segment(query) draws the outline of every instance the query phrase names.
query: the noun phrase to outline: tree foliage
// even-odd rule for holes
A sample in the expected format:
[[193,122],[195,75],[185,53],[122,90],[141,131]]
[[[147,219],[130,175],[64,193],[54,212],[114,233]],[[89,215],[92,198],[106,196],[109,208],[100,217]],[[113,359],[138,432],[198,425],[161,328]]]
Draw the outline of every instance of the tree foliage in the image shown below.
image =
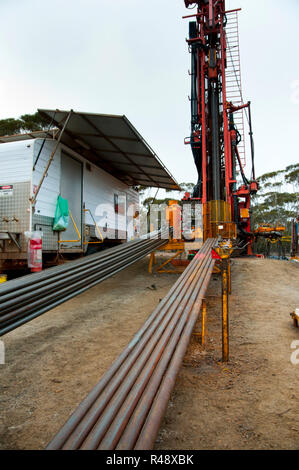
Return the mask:
[[290,224],[292,219],[298,217],[299,211],[299,164],[289,166],[284,170],[267,173],[258,178],[260,186],[260,191],[254,197],[252,202],[253,222],[253,228],[257,228],[259,224],[267,223],[273,225],[277,225],[281,224],[286,226],[289,233],[290,229]]
[[299,164],[297,169],[294,169],[285,176],[285,180],[287,184],[288,183],[294,184],[292,183],[298,184],[299,182]]
[[[195,185],[192,183],[188,183],[182,182],[184,183],[180,183],[179,185],[184,193],[187,192],[192,193]],[[168,193],[174,191],[171,189],[166,189],[167,194]]]
[[[180,183],[179,186],[180,186],[182,191],[175,191],[171,189],[167,189],[165,190],[166,194],[172,193],[172,197],[166,197],[162,199],[158,199],[154,197],[148,197],[144,199],[142,203],[144,207],[148,210],[151,204],[155,204],[160,205],[164,204],[169,205],[169,201],[174,200],[181,200],[185,193],[186,192],[192,193],[195,185],[192,183]],[[139,191],[141,195],[144,195],[144,192],[143,187],[139,187],[141,188],[141,192]]]
[[152,197],[148,197],[150,198],[146,198],[143,202],[144,207],[147,209],[149,209],[150,205],[154,204],[159,205],[160,205],[164,204],[169,205],[169,202],[173,199],[168,198],[160,199],[155,199]]

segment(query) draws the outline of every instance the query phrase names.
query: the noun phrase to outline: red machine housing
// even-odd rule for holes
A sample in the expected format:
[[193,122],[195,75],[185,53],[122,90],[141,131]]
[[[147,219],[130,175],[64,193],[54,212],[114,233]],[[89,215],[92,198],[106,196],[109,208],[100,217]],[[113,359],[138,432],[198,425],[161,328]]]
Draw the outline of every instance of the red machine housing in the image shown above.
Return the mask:
[[[192,197],[198,199],[204,204],[213,200],[225,201],[231,206],[232,218],[237,225],[239,237],[250,245],[252,238],[250,216],[250,198],[258,189],[258,185],[255,180],[253,144],[250,103],[235,106],[232,102],[227,102],[226,83],[227,51],[226,26],[227,22],[227,14],[237,10],[225,11],[225,0],[201,0],[195,1],[185,0],[186,7],[197,6],[196,13],[183,17],[192,19],[189,24],[189,37],[187,41],[192,58],[191,69],[191,136],[184,142],[191,145],[192,151],[198,174],[198,181]],[[248,108],[252,157],[252,180],[248,180],[245,175],[238,149],[241,136],[234,122],[234,113],[244,108]],[[237,167],[243,179],[243,184],[238,190],[237,185]]]

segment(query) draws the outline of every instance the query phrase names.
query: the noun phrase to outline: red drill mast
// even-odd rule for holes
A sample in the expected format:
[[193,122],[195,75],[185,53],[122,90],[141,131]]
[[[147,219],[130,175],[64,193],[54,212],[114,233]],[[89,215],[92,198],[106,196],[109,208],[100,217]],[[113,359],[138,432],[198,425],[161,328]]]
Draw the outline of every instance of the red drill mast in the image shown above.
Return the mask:
[[[239,10],[225,11],[225,0],[185,0],[186,7],[197,6],[197,12],[184,18],[192,18],[189,24],[189,36],[187,40],[192,59],[191,74],[191,137],[187,141],[191,146],[198,173],[198,181],[194,191],[193,198],[197,198],[204,204],[210,201],[224,201],[231,206],[232,221],[237,224],[239,238],[248,243],[251,238],[250,219],[250,196],[257,191],[258,186],[255,180],[252,130],[251,121],[250,103],[228,102],[227,97],[226,71],[228,59],[228,50],[226,30],[227,22],[227,15]],[[251,144],[252,148],[252,178],[250,182],[245,176],[242,161],[238,147],[241,141],[241,135],[235,123],[234,114],[244,108],[248,108]],[[237,171],[238,167],[244,183],[241,188],[237,189]]]

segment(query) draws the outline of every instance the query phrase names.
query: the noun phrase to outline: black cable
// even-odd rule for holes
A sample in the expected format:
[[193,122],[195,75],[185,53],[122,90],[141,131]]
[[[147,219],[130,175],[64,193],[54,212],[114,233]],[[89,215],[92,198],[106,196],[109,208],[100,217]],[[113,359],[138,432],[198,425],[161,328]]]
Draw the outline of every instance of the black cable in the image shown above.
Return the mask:
[[255,167],[254,152],[254,140],[252,136],[252,151],[253,149],[252,156],[252,179],[255,180]]
[[251,146],[251,150],[252,168],[252,180],[255,180],[255,153],[254,142],[252,126],[251,106],[251,102],[248,103],[249,122],[249,133]]

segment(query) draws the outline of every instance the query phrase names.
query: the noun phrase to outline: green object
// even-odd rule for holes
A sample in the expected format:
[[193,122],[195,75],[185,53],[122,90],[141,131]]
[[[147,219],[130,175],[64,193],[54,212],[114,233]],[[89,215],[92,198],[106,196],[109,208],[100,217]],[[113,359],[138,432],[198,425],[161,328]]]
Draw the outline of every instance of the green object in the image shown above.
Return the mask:
[[58,196],[53,227],[53,231],[64,231],[67,229],[69,221],[69,210],[68,201],[60,196]]

